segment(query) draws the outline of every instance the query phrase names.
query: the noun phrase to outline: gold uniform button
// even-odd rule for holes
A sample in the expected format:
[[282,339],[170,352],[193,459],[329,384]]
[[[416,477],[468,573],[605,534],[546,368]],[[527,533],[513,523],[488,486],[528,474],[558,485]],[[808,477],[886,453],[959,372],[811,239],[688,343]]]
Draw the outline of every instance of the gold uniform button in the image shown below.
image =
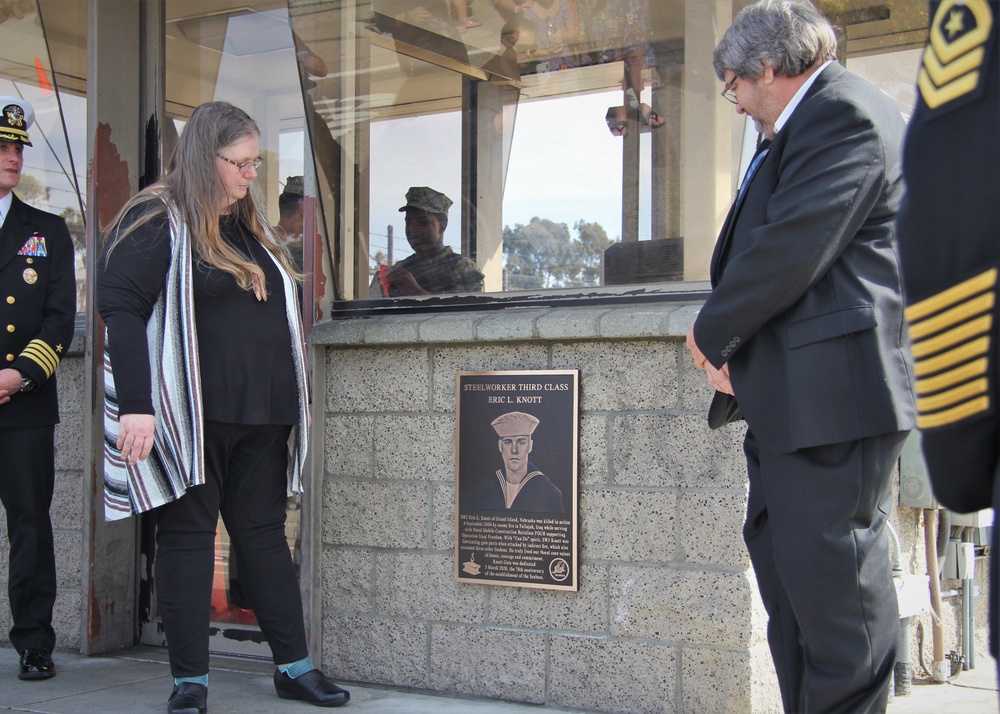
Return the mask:
[[29,257],[28,259],[27,257],[26,263],[30,265],[31,264],[33,264],[33,259]]
[[10,362],[14,361],[14,355],[12,354],[7,354],[6,357],[7,361]]
[[7,330],[9,333],[13,333],[15,330],[16,329],[14,325],[9,325],[7,326]]
[[14,304],[16,300],[14,296],[8,296],[5,301],[9,304]]

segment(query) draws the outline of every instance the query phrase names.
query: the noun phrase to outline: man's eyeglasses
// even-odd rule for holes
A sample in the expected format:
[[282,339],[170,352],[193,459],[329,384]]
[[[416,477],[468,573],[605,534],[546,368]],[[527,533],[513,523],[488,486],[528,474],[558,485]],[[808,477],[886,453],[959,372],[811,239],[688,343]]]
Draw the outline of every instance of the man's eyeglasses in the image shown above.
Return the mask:
[[732,87],[738,78],[735,74],[732,79],[727,82],[721,94],[722,97],[734,105],[738,103],[738,99]]
[[264,161],[263,157],[258,157],[249,161],[237,162],[232,160],[224,156],[217,154],[217,157],[229,163],[237,168],[241,173],[245,173],[247,169],[251,167],[256,170]]

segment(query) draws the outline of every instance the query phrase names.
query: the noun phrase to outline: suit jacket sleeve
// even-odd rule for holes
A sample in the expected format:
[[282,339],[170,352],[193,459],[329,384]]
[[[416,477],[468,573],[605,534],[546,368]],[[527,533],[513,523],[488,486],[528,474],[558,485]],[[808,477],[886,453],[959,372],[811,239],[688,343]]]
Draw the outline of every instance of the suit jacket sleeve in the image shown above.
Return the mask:
[[762,197],[748,194],[746,200],[766,200],[766,221],[749,233],[749,244],[733,252],[722,276],[697,317],[694,329],[696,342],[709,361],[718,369],[765,324],[787,309],[815,285],[846,248],[870,214],[883,188],[886,161],[880,135],[869,117],[856,104],[823,100],[809,102],[807,95],[772,144],[772,152],[763,163],[753,183],[762,182],[758,189],[774,186],[771,195]]
[[25,374],[38,385],[44,384],[54,373],[70,345],[74,334],[76,307],[76,284],[74,264],[75,254],[72,240],[64,220],[56,216],[34,210],[38,225],[38,233],[44,235],[51,268],[42,313],[40,328],[10,366]]

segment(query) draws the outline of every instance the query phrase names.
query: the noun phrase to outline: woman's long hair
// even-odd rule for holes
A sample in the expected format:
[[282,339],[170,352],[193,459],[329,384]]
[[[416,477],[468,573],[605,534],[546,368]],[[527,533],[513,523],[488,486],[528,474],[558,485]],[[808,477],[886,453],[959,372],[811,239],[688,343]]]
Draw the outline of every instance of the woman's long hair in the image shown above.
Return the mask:
[[[114,236],[111,250],[133,231],[166,211],[168,200],[177,206],[187,226],[196,259],[232,275],[240,287],[264,295],[264,274],[260,267],[231,247],[222,237],[220,230],[220,210],[229,200],[219,175],[218,155],[227,147],[247,137],[260,137],[259,128],[251,117],[242,110],[226,102],[208,102],[195,109],[181,135],[164,177],[130,199],[113,220],[109,230]],[[289,273],[298,277],[286,248],[269,225],[263,211],[258,187],[252,182],[246,195],[231,205],[229,210],[270,253],[274,254]],[[122,226],[123,218],[131,212],[139,215],[128,226]]]

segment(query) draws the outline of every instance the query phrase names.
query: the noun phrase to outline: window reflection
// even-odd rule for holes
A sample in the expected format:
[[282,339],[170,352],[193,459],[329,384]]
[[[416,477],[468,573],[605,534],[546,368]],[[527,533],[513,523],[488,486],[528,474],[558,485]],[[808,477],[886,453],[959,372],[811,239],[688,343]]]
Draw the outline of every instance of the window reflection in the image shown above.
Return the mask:
[[10,0],[0,6],[0,94],[24,98],[35,109],[35,121],[30,130],[33,146],[25,148],[21,179],[14,191],[23,201],[43,210],[60,215],[65,219],[76,248],[76,264],[78,311],[86,310],[85,277],[85,206],[82,188],[86,179],[81,173],[85,165],[86,127],[83,121],[64,123],[64,117],[86,117],[86,97],[62,90],[59,77],[54,74],[49,60],[50,51],[43,28],[40,10],[35,0]]
[[[348,300],[381,295],[379,273],[412,254],[397,205],[409,186],[431,186],[455,200],[444,241],[451,250],[475,262],[484,277],[484,292],[497,294],[595,288],[705,280],[713,246],[735,190],[746,142],[744,118],[718,97],[721,88],[711,68],[711,54],[718,32],[744,3],[727,0],[525,0],[375,0],[334,7],[302,0],[289,0],[289,14],[295,33],[329,70],[321,77],[306,73],[307,126],[316,143],[320,198],[336,297]],[[926,19],[919,0],[819,0],[841,28],[845,60],[912,49],[922,43]],[[912,74],[897,69],[895,78],[886,80],[912,84]]]

